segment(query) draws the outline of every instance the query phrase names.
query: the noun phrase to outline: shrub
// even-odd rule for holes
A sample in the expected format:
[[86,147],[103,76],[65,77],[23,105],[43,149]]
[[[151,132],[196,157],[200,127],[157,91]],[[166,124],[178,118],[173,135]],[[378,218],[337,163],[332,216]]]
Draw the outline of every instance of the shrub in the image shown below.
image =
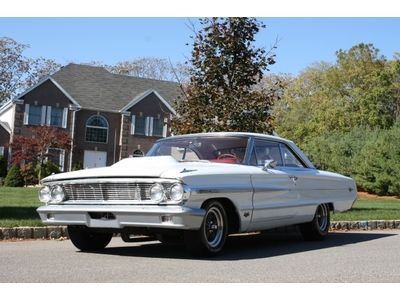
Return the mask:
[[21,174],[24,179],[25,185],[25,186],[32,185],[36,185],[38,182],[37,173],[36,175],[36,170],[33,163],[32,162],[22,165],[21,168]]
[[4,156],[0,156],[0,178],[2,178],[6,177],[7,173],[7,162],[5,157]]
[[400,195],[400,128],[398,127],[387,130],[381,130],[370,136],[370,138],[365,144],[355,159],[354,164],[354,171],[356,180],[360,187],[369,192],[378,194],[379,195]]
[[23,187],[24,185],[24,180],[21,174],[21,173],[20,169],[18,165],[13,165],[9,171],[5,179],[4,185],[10,187]]
[[83,168],[83,167],[81,162],[75,162],[72,167],[72,171],[82,170]]
[[309,140],[303,148],[317,168],[340,173],[354,178],[359,189],[372,193],[380,195],[400,195],[400,126],[396,126],[389,129],[377,129],[373,130],[369,129],[357,128],[347,133],[332,133],[328,135],[319,136]]
[[[56,173],[54,174],[60,173],[60,168],[51,161],[49,160],[41,165],[41,177],[42,179],[54,173]],[[37,176],[39,172],[39,166],[37,166]]]

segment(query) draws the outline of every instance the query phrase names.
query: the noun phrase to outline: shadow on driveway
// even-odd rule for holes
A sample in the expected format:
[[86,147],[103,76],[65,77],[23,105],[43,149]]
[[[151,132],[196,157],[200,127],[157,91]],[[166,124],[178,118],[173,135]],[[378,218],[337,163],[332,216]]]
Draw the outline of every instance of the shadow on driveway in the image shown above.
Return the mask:
[[194,256],[185,249],[184,245],[168,245],[162,244],[156,241],[148,243],[127,244],[123,247],[112,247],[96,252],[97,254],[126,256],[145,257],[204,260],[217,261],[225,261],[244,260],[273,257],[295,253],[332,248],[370,241],[396,235],[392,233],[386,232],[373,233],[367,232],[336,232],[330,233],[326,239],[322,241],[304,241],[301,236],[296,230],[292,232],[282,233],[268,232],[259,234],[237,235],[228,237],[224,251],[219,256],[203,258]]

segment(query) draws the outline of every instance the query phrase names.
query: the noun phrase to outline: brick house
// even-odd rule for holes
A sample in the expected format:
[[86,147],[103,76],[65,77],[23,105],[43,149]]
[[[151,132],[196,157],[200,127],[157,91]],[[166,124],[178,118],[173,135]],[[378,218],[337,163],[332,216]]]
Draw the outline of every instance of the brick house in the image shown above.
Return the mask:
[[106,166],[126,157],[145,154],[156,139],[170,135],[170,121],[175,112],[171,104],[179,95],[178,85],[173,82],[149,79],[113,74],[101,67],[73,64],[69,64],[40,82],[0,108],[0,149],[5,155],[12,154],[12,150],[8,146],[14,135],[27,135],[31,134],[28,129],[33,126],[55,126],[67,129],[70,133],[73,141],[71,149],[49,149],[51,159],[60,166],[61,171],[70,171],[76,163],[80,163],[83,168],[88,168]]

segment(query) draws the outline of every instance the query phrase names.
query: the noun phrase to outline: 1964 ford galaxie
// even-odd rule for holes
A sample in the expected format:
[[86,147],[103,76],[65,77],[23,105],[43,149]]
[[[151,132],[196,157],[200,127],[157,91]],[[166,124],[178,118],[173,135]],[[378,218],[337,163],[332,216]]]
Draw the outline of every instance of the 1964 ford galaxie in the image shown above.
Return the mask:
[[133,241],[134,234],[146,234],[165,242],[181,239],[191,250],[205,254],[215,254],[221,251],[229,234],[243,232],[259,231],[282,226],[298,224],[305,239],[322,239],[327,235],[330,223],[330,212],[340,212],[350,209],[356,198],[356,186],[352,179],[338,174],[317,170],[300,149],[291,141],[273,136],[248,133],[206,133],[169,137],[157,141],[145,157],[124,159],[109,167],[84,170],[53,175],[43,179],[39,199],[47,204],[37,209],[44,224],[67,224],[70,238],[73,244],[82,251],[98,250],[107,246],[115,232],[119,232],[124,241]]

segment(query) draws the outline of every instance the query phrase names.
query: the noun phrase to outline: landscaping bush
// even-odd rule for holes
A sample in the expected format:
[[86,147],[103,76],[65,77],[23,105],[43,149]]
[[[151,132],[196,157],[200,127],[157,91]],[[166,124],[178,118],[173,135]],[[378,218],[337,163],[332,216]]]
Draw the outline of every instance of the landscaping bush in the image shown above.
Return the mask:
[[72,167],[72,171],[82,170],[83,168],[83,167],[81,162],[75,162]]
[[24,185],[24,180],[21,174],[21,173],[20,169],[18,165],[13,165],[9,171],[5,179],[4,185],[10,187],[23,187]]
[[354,168],[355,178],[359,186],[368,192],[380,195],[400,195],[400,127],[395,127],[389,130],[380,130],[371,135],[364,145],[357,156],[354,160]]
[[359,190],[363,190],[372,193],[380,195],[400,195],[400,126],[396,126],[389,129],[378,129],[374,130],[359,128],[354,129],[347,133],[332,133],[328,135],[319,136],[308,141],[304,147],[304,149],[317,168],[340,173],[355,179]]
[[34,165],[32,162],[22,165],[21,168],[21,174],[24,179],[25,185],[26,186],[30,185],[34,185],[38,184],[38,179],[36,170]]
[[6,177],[7,173],[7,162],[5,157],[1,155],[0,158],[0,178],[2,178]]
[[304,150],[308,155],[317,168],[340,173],[347,176],[354,176],[354,167],[355,163],[354,160],[366,142],[370,137],[372,131],[361,128],[357,128],[347,133],[333,133],[326,135],[319,136],[308,141],[304,147]]
[[[59,167],[49,160],[49,161],[46,162],[42,164],[41,171],[41,177],[42,179],[54,173],[56,174],[61,172],[60,171]],[[39,172],[39,167],[37,167],[37,175]]]

